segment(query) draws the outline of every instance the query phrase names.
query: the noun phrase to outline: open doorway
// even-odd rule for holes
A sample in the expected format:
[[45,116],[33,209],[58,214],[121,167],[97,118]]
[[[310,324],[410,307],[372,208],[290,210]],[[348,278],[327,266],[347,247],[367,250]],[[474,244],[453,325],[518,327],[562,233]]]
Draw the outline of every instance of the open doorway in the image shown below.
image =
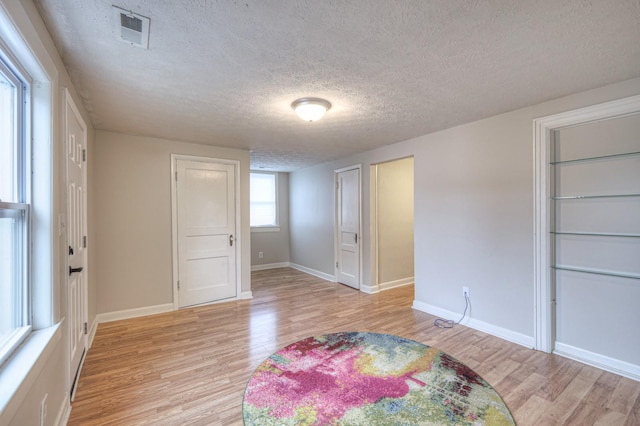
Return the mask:
[[414,163],[413,156],[387,162],[370,165],[371,186],[370,206],[371,216],[371,286],[362,290],[372,293],[414,283]]

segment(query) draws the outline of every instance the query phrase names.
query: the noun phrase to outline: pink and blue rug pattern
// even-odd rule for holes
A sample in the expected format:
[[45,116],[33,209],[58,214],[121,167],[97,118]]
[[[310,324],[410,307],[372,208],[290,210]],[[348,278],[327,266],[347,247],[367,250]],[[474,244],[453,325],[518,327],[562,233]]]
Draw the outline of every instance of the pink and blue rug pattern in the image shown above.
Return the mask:
[[268,358],[257,368],[246,387],[243,404],[243,417],[245,425],[446,425],[515,425],[512,415],[497,392],[470,368],[443,352],[415,341],[392,335],[372,333],[344,332],[307,338],[285,347]]

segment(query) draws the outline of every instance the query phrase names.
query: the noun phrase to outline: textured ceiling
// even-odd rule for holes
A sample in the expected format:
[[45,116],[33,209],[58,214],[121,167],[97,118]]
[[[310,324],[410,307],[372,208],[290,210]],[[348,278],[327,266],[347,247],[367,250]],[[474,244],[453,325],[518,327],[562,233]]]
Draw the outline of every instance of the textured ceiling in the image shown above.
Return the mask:
[[[538,0],[534,1],[390,0],[319,1],[315,0],[92,0],[35,0],[96,129],[251,150],[252,168],[290,171],[599,86],[640,76],[640,0]],[[148,51],[115,40],[111,4],[151,18]],[[328,99],[334,106],[320,122],[302,122],[290,108],[291,101],[308,95]]]

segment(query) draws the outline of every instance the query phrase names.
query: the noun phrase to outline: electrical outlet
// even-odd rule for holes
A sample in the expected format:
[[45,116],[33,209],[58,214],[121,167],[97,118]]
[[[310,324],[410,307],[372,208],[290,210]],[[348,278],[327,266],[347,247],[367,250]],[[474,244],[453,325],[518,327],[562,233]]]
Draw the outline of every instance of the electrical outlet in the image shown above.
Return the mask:
[[258,253],[258,258],[262,259],[263,257],[263,252],[261,251],[259,252]]
[[40,413],[40,426],[44,426],[46,423],[47,411],[47,400],[48,394],[45,394],[41,402]]
[[471,298],[470,297],[469,287],[463,287],[463,297],[467,298]]

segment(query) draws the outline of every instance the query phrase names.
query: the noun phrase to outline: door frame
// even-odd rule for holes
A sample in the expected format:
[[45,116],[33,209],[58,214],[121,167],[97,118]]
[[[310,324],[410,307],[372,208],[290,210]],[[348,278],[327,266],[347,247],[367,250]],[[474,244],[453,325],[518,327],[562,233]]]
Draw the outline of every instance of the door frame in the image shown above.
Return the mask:
[[179,154],[171,153],[171,174],[170,172],[171,187],[172,255],[172,274],[173,296],[173,310],[179,310],[178,271],[178,266],[179,262],[178,255],[178,238],[177,203],[177,160],[194,161],[212,164],[217,164],[234,165],[235,193],[235,234],[236,280],[236,297],[212,302],[211,304],[231,301],[241,299],[242,267],[241,249],[242,241],[241,229],[240,176],[240,161],[210,157]]
[[[65,221],[66,225],[64,231],[65,243],[65,272],[69,267],[69,258],[66,249],[69,245],[69,240],[68,235],[70,223],[69,219],[70,213],[68,208],[69,204],[69,194],[68,190],[69,174],[68,156],[69,148],[68,121],[69,123],[68,108],[72,111],[79,123],[83,131],[83,147],[85,154],[83,180],[84,195],[83,199],[84,207],[83,229],[82,232],[84,236],[88,236],[88,189],[87,185],[88,175],[88,128],[84,119],[80,113],[67,87],[64,88],[64,137],[65,159],[65,186],[66,210]],[[75,379],[71,379],[71,370],[76,367],[71,365],[71,330],[67,326],[67,346],[66,355],[67,372],[66,376],[68,381],[67,385],[70,401],[74,400],[77,382],[85,360],[89,342],[87,328],[83,336],[84,346],[84,352],[77,367],[77,372]],[[83,251],[83,256],[84,270],[80,273],[84,274],[82,294],[84,295],[82,302],[83,306],[82,312],[84,325],[88,327],[88,288],[89,266],[88,261],[89,243]],[[69,316],[69,276],[66,276],[65,284],[66,309],[65,316]]]
[[629,97],[539,118],[533,121],[534,145],[534,283],[535,290],[534,299],[534,333],[535,349],[549,353],[554,350],[555,323],[554,318],[555,302],[552,298],[553,294],[550,258],[552,252],[550,232],[551,228],[551,204],[548,200],[552,193],[551,186],[551,169],[549,164],[551,156],[551,144],[553,131],[559,129],[622,116],[640,112],[640,95]]
[[363,248],[362,221],[362,163],[353,165],[334,170],[334,255],[334,282],[338,282],[338,276],[339,268],[336,266],[339,259],[338,213],[338,197],[337,186],[339,183],[339,173],[358,169],[358,202],[359,206],[358,217],[358,234],[360,237],[360,242],[358,245],[359,270],[358,289],[362,291],[363,271]]
[[[378,267],[379,261],[378,214],[378,168],[380,165],[410,158],[414,158],[414,155],[408,155],[406,156],[383,161],[370,165],[370,278],[369,286],[363,286],[362,290],[367,293],[373,294],[381,291],[379,280],[379,271]],[[415,167],[413,178],[415,183]],[[415,189],[414,191],[414,201],[415,199]],[[415,275],[415,265],[414,267],[414,277]],[[414,234],[415,232],[415,223],[414,225]],[[414,209],[414,217],[415,215],[415,207]]]

